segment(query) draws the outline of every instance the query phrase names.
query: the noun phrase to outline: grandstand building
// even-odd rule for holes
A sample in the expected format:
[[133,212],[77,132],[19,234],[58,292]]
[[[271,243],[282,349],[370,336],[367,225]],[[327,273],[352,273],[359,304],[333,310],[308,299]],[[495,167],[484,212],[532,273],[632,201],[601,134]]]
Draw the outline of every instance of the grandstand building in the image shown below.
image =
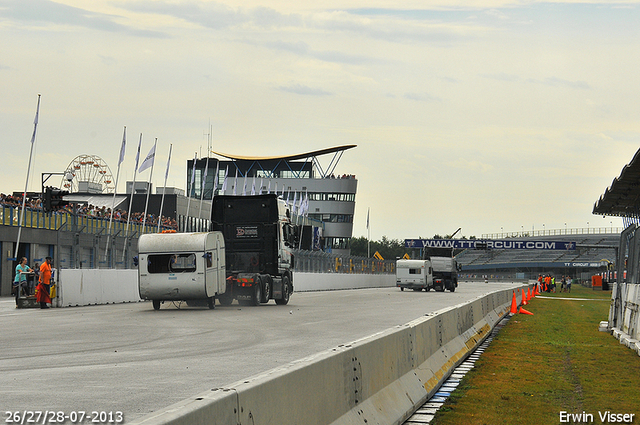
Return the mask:
[[570,276],[575,279],[590,280],[592,275],[611,271],[616,259],[621,229],[613,228],[601,229],[585,229],[551,230],[544,232],[537,232],[536,237],[518,236],[503,240],[508,242],[551,241],[557,241],[575,244],[575,249],[567,250],[492,249],[467,249],[458,254],[456,258],[462,268],[460,275],[461,279],[482,279],[486,276],[491,279],[536,279],[539,274],[545,275],[550,274],[557,277],[564,276]]
[[[351,174],[336,174],[336,168],[344,152],[357,145],[347,145],[294,155],[266,157],[240,156],[213,152],[216,156],[226,159],[208,158],[195,159],[195,169],[193,160],[189,160],[187,166],[187,182],[191,181],[191,175],[194,175],[193,183],[187,191],[193,199],[211,200],[214,194],[235,195],[246,195],[276,192],[296,208],[300,213],[300,206],[304,205],[302,213],[306,218],[322,222],[321,250],[340,255],[349,255],[357,188],[357,179]],[[318,157],[331,156],[329,164],[323,167]],[[215,179],[216,169],[218,170],[217,183]]]

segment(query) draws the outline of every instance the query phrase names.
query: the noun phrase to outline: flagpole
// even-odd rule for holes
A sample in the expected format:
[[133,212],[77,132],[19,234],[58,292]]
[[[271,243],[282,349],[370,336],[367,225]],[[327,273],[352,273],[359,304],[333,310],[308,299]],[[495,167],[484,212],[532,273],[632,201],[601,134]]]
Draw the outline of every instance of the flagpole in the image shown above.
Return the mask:
[[368,233],[367,242],[367,258],[370,258],[370,229],[369,218],[370,208],[368,208],[367,217],[367,229]]
[[170,163],[172,148],[172,144],[170,144],[169,156],[168,157],[167,165],[164,182],[164,186],[161,201],[160,212],[158,222],[157,232],[160,233],[160,228],[161,224],[163,207],[166,189],[166,185],[169,171]]
[[112,230],[112,226],[117,189],[121,164],[123,162],[124,158],[126,143],[126,126],[124,126],[123,137],[119,159],[114,190],[114,194],[112,200],[112,205],[110,215],[108,235],[105,251],[104,257],[104,261],[107,261],[110,239]]
[[[29,175],[30,171],[36,134],[37,125],[39,116],[40,100],[41,95],[38,93],[37,108],[36,113],[34,121],[34,127],[32,136],[31,141],[30,153],[27,173],[25,185],[25,189],[23,193],[22,205],[17,238],[15,251],[14,255],[16,262],[18,259],[18,251],[20,242],[21,234],[21,230],[23,225],[25,214],[26,200],[26,196],[28,188]],[[44,198],[44,192],[40,195]]]
[[[153,160],[151,164],[151,170],[149,180],[149,184],[147,188],[147,193],[144,213],[143,220],[142,228],[142,232],[144,232],[145,228],[146,220],[147,216],[148,204],[150,192],[151,191],[150,189],[152,178],[155,161],[155,151],[157,144],[157,138],[155,138],[153,150],[153,156],[154,154]],[[144,166],[144,161],[143,164]]]
[[127,213],[127,221],[125,231],[125,246],[123,252],[122,260],[124,263],[126,252],[126,238],[128,237],[128,233],[132,211],[132,205],[133,199],[135,192],[135,188],[136,178],[140,153],[142,138],[142,133],[140,133],[140,136],[138,148],[135,160],[135,167],[134,171],[132,187],[130,197],[129,207]]

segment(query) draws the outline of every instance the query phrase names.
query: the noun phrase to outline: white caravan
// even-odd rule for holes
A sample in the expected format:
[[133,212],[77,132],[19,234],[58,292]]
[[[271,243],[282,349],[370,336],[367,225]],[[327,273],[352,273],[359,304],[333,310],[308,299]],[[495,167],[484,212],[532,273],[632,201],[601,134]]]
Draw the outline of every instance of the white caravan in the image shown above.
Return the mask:
[[140,237],[138,242],[139,260],[139,292],[142,299],[153,301],[154,309],[158,310],[162,301],[206,300],[210,309],[215,307],[215,298],[224,293],[226,288],[225,247],[223,236],[221,232],[203,232],[201,233],[171,233],[145,234]]

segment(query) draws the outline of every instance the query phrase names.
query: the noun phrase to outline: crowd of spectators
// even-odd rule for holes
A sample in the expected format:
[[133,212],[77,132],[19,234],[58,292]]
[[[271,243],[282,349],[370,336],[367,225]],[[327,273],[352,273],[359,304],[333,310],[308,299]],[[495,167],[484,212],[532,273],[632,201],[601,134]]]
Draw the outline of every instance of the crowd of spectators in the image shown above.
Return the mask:
[[[105,206],[100,207],[89,204],[81,204],[77,206],[75,213],[72,205],[68,205],[58,210],[57,213],[63,213],[76,214],[83,217],[91,217],[109,220],[111,216],[111,209]],[[5,206],[22,208],[22,196],[6,195],[0,192],[0,205]],[[43,211],[41,199],[37,197],[31,198],[28,197],[24,208],[33,211]],[[127,211],[120,209],[115,209],[113,215],[113,221],[127,222],[128,217]],[[166,228],[177,229],[178,227],[176,220],[172,218],[163,216],[161,226]],[[140,212],[135,212],[131,214],[129,221],[132,223],[142,223],[144,218],[144,213]],[[144,220],[146,225],[157,226],[158,222],[158,215],[148,214],[146,220]]]

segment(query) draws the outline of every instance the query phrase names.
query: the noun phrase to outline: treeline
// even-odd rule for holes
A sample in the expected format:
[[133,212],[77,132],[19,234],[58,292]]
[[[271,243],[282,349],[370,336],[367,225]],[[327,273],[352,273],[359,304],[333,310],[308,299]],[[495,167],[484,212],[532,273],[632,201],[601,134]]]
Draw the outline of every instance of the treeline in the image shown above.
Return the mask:
[[[385,236],[384,235],[380,241],[370,241],[365,237],[353,237],[350,241],[350,245],[351,255],[366,257],[368,252],[367,247],[368,241],[369,243],[369,256],[373,256],[376,251],[386,260],[394,260],[402,257],[406,254],[412,256],[413,249],[404,247],[404,240],[394,239],[390,239]],[[434,235],[433,239],[447,239],[451,237],[448,235],[444,237],[439,235]],[[468,239],[476,239],[476,236],[472,236]],[[465,236],[461,239],[467,239]],[[458,253],[457,249],[454,255]],[[420,236],[418,239],[422,239]]]

